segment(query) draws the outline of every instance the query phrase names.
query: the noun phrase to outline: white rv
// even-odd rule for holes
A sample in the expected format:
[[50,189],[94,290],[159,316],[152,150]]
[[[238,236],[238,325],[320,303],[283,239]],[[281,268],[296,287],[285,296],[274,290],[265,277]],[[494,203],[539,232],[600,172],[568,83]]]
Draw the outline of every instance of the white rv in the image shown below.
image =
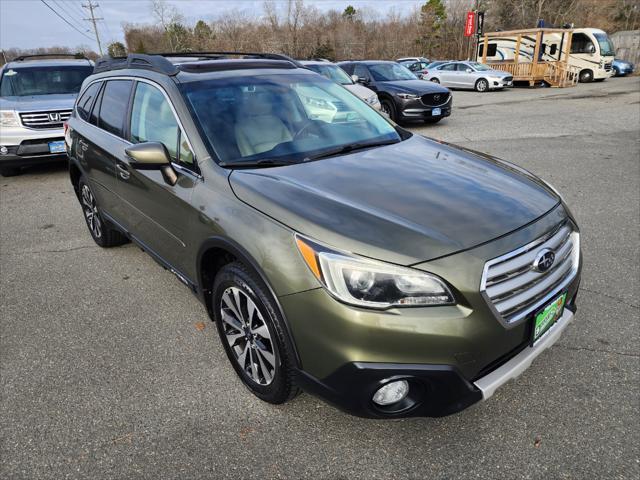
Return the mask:
[[[594,80],[603,80],[613,75],[612,66],[615,54],[614,46],[604,31],[592,28],[580,28],[561,32],[542,33],[539,61],[555,61],[564,60],[561,54],[567,50],[564,42],[568,41],[570,31],[572,34],[568,64],[579,69],[579,82],[590,82]],[[514,60],[518,34],[507,36],[490,39],[487,46],[487,63]],[[535,34],[522,34],[521,39],[518,62],[522,63],[532,61],[534,55],[536,40]],[[483,58],[483,49],[484,45],[480,42],[478,54],[479,59]]]

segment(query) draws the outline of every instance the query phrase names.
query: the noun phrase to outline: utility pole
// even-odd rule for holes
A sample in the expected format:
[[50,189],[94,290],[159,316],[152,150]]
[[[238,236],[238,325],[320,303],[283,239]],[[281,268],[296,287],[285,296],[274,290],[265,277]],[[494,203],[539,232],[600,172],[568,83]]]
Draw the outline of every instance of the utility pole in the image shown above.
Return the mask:
[[103,18],[98,18],[94,16],[94,8],[96,8],[100,5],[94,4],[89,0],[88,5],[82,4],[82,7],[90,11],[91,18],[85,18],[84,20],[92,22],[95,35],[98,46],[99,52],[102,57],[103,54],[101,44],[97,27],[96,21],[103,20]]

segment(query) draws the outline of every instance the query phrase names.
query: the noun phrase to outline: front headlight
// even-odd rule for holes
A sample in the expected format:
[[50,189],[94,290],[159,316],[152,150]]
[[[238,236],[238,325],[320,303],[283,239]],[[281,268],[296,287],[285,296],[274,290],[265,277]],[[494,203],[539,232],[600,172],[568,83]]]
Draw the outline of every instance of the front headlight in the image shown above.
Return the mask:
[[334,297],[346,303],[362,307],[379,308],[418,306],[449,305],[454,303],[453,295],[444,282],[434,275],[414,269],[384,263],[357,256],[334,251],[296,235],[296,243],[302,256],[314,275]]
[[415,99],[419,98],[419,96],[415,94],[405,93],[398,93],[397,96],[403,99]]
[[0,125],[7,127],[14,127],[20,125],[17,116],[15,112],[11,110],[0,110]]

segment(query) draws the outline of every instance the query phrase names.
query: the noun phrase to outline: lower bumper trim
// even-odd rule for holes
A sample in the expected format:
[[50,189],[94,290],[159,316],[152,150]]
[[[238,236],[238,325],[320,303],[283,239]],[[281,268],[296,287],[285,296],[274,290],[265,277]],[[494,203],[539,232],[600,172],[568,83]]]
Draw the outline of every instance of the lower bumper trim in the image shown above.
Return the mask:
[[490,398],[495,392],[499,388],[506,383],[522,374],[543,351],[555,344],[574,317],[573,312],[567,308],[565,308],[563,315],[535,345],[527,348],[489,374],[477,380],[474,384],[482,393],[483,400]]

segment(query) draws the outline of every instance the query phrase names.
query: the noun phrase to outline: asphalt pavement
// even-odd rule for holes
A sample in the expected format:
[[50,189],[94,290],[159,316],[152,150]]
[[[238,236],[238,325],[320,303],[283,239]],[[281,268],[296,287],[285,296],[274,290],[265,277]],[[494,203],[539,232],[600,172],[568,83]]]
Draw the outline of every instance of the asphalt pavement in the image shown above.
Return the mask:
[[640,76],[562,89],[515,89],[490,93],[455,92],[453,116],[436,125],[410,127],[413,131],[508,159],[550,181],[562,193],[581,226],[584,269],[576,319],[556,345],[541,356],[522,376],[503,387],[489,400],[451,417],[384,421],[353,418],[305,393],[283,407],[262,403],[242,386],[229,363],[203,307],[174,276],[133,245],[103,251],[92,242],[63,167],[40,167],[0,182],[0,479],[194,479],[199,478],[284,479],[636,479],[640,477],[640,361],[639,294],[640,272]]

